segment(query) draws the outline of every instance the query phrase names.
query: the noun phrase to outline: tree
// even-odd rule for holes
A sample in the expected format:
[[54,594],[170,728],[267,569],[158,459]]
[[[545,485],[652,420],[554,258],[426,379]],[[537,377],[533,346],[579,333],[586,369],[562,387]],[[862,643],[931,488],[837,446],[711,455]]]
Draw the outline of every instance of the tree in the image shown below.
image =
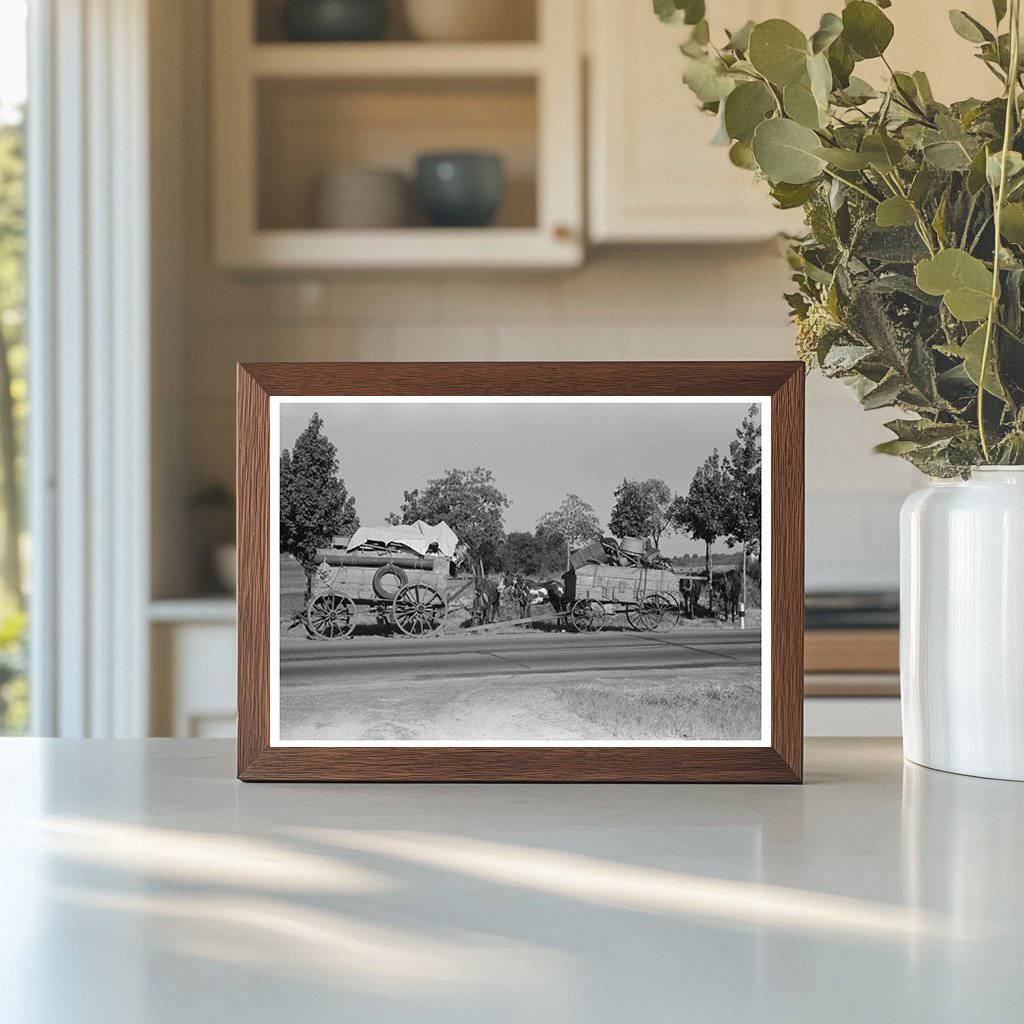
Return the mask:
[[26,256],[24,111],[15,122],[0,124],[0,517],[0,563],[3,575],[2,585],[5,595],[18,612],[24,608],[21,561],[19,553],[22,513],[22,461],[19,457],[26,409],[24,379],[26,358],[23,329],[25,298],[24,270]]
[[554,531],[543,531],[538,529],[534,534],[516,531],[508,534],[501,552],[500,565],[504,570],[531,576],[559,573],[562,569],[565,556],[565,541],[561,534]]
[[726,480],[721,458],[716,447],[694,474],[687,496],[678,496],[670,507],[669,518],[676,528],[688,532],[693,539],[703,540],[706,546],[705,560],[710,588],[712,576],[711,544],[726,533],[723,518],[728,498]]
[[314,413],[308,425],[298,438],[292,451],[282,450],[280,461],[280,551],[294,556],[306,572],[306,597],[310,595],[317,548],[326,545],[334,535],[354,531],[359,525],[354,496],[349,495],[340,474],[337,448],[321,431],[324,423],[318,413]]
[[556,510],[545,513],[538,521],[536,527],[537,535],[546,534],[557,534],[563,539],[566,563],[570,550],[581,546],[601,536],[600,522],[592,506],[585,502],[575,494],[568,494]]
[[728,494],[723,517],[723,528],[727,535],[727,544],[731,547],[740,543],[742,551],[742,584],[743,608],[746,606],[748,554],[759,554],[762,522],[761,515],[762,485],[761,476],[761,429],[758,406],[752,404],[736,432],[737,438],[730,443],[730,451],[724,467]]
[[643,481],[624,480],[614,493],[616,501],[609,522],[609,530],[618,538],[629,536],[650,540],[654,548],[658,548],[662,534],[670,524],[669,509],[673,500],[672,492],[663,480],[653,478]]
[[411,524],[421,519],[432,525],[444,520],[470,549],[474,560],[483,560],[487,566],[496,563],[505,539],[503,515],[510,503],[505,494],[498,489],[493,473],[481,466],[470,470],[450,469],[442,477],[430,480],[424,488],[404,492],[401,510],[388,516],[388,521],[394,524]]

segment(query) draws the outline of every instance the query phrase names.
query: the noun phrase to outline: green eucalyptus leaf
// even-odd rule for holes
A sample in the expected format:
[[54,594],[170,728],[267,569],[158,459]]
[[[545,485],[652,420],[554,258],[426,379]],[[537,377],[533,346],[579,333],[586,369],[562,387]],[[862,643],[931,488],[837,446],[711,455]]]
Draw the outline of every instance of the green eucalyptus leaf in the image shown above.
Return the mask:
[[731,163],[736,166],[748,170],[757,170],[758,166],[751,147],[747,142],[741,141],[736,141],[731,146],[729,152],[729,158]]
[[866,169],[871,166],[871,162],[866,156],[854,151],[830,146],[819,146],[815,154],[826,161],[829,165],[846,171],[854,171]]
[[924,145],[922,151],[925,160],[930,164],[938,169],[950,171],[961,171],[969,169],[971,165],[971,158],[960,143],[951,141],[940,141]]
[[822,172],[826,162],[816,154],[821,142],[815,132],[789,119],[776,117],[762,122],[755,130],[752,143],[756,160],[763,173],[773,183],[803,184],[816,179]]
[[898,376],[894,374],[862,396],[861,403],[864,409],[869,411],[894,405],[902,389],[902,384]]
[[855,59],[850,49],[841,35],[828,47],[827,54],[830,67],[836,87],[842,89],[848,85],[855,66]]
[[832,73],[828,63],[827,56],[823,54],[817,54],[810,57],[807,62],[807,76],[810,90],[821,113],[820,124],[826,124],[829,101],[833,86]]
[[859,105],[878,97],[878,92],[868,83],[856,76],[850,76],[847,86],[840,91],[839,95],[842,102],[850,106]]
[[934,170],[927,165],[923,165],[915,175],[907,195],[913,203],[920,208],[924,201],[932,192],[935,187],[939,177]]
[[988,144],[979,150],[971,161],[965,183],[968,191],[972,196],[977,194],[986,184],[986,166],[989,150]]
[[[986,161],[986,177],[990,186],[994,191],[998,188],[1001,175],[1002,159],[1002,151],[999,150],[990,154]],[[1019,153],[1010,149],[1006,154],[1006,182],[1011,182],[1024,171],[1024,157]]]
[[717,102],[725,98],[736,86],[736,79],[729,74],[719,60],[710,58],[698,58],[683,56],[683,79],[685,83],[702,103],[708,104]]
[[930,83],[927,74],[922,71],[915,71],[912,76],[917,90],[918,97],[926,104],[930,104],[934,103],[934,98]]
[[869,162],[872,167],[883,173],[891,173],[906,154],[902,146],[894,137],[877,133],[872,133],[865,136],[861,144],[860,152]]
[[947,248],[941,251],[936,256],[920,261],[915,268],[915,274],[918,287],[928,294],[942,296],[945,304],[954,317],[965,322],[977,321],[987,316],[991,299],[992,275],[983,262],[962,249]]
[[1005,18],[1007,11],[1007,0],[993,0],[992,4],[997,26]]
[[914,225],[917,219],[917,214],[914,206],[909,199],[902,196],[893,196],[880,203],[875,209],[875,222],[877,226],[882,228],[906,226]]
[[863,0],[852,0],[843,10],[843,37],[855,56],[864,59],[880,57],[884,52],[893,38],[894,28],[888,17],[876,6]]
[[994,35],[987,28],[974,18],[962,10],[950,10],[948,14],[949,20],[956,33],[968,41],[977,44],[981,44],[985,42],[994,40]]
[[1004,205],[1001,215],[1001,235],[1008,242],[1024,245],[1024,202],[1015,202]]
[[783,107],[786,115],[795,122],[813,130],[821,127],[821,111],[813,95],[807,86],[798,83],[786,86],[783,91]]
[[[981,372],[984,349],[986,327],[983,323],[974,330],[956,351],[963,361],[963,369],[975,386],[981,386]],[[990,349],[986,364],[984,390],[996,397],[1005,401],[1006,394],[999,380],[994,363],[994,344],[990,341]]]
[[724,104],[724,112],[725,126],[730,138],[746,143],[751,141],[755,128],[772,113],[775,107],[775,100],[769,88],[762,81],[740,83],[727,97]]
[[841,35],[843,28],[842,18],[833,13],[826,13],[821,16],[819,28],[811,37],[811,46],[813,54],[819,54],[826,50]]
[[777,208],[782,209],[791,209],[803,206],[815,193],[819,183],[815,180],[810,182],[799,184],[794,184],[782,182],[773,185],[770,193]]
[[756,25],[752,30],[747,56],[756,69],[772,84],[783,87],[797,82],[805,74],[809,48],[808,41],[802,32],[792,24],[782,19],[771,19]]
[[751,33],[756,23],[752,21],[747,21],[742,27],[731,34],[728,41],[725,45],[724,49],[739,53],[746,53],[749,47]]
[[706,9],[705,0],[653,0],[654,13],[665,23],[676,23],[681,22],[688,25],[696,25],[705,18]]
[[934,422],[926,419],[898,419],[885,424],[886,428],[893,432],[899,440],[912,441],[919,443],[928,443],[950,438],[955,436],[963,429],[959,424]]
[[880,443],[873,447],[873,451],[878,454],[883,454],[901,456],[920,448],[920,443],[915,441],[894,439],[886,442]]
[[707,20],[702,20],[694,26],[690,36],[690,42],[701,47],[706,47],[710,41],[710,30]]

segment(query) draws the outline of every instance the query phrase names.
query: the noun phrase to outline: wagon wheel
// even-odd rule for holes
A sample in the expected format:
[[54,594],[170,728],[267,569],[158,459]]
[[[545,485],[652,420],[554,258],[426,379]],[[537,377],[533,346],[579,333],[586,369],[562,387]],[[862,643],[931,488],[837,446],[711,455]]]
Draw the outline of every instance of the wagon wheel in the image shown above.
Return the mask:
[[442,593],[432,586],[425,584],[410,584],[401,588],[396,595],[392,604],[392,621],[403,634],[411,636],[420,636],[435,633],[440,629],[446,619],[448,604]]
[[596,632],[603,629],[607,621],[607,613],[603,605],[597,600],[580,599],[573,604],[570,614],[573,625],[577,632]]
[[666,592],[655,594],[653,599],[658,602],[663,612],[663,617],[656,628],[663,630],[670,630],[678,624],[681,616],[681,606],[673,594]]
[[627,617],[634,629],[641,631],[652,631],[658,629],[664,617],[664,607],[661,601],[661,595],[649,595],[643,599],[639,606],[633,606],[627,613]]
[[351,635],[355,627],[356,605],[348,596],[329,593],[315,596],[308,604],[306,615],[306,623],[310,636],[316,639],[327,640],[340,639]]

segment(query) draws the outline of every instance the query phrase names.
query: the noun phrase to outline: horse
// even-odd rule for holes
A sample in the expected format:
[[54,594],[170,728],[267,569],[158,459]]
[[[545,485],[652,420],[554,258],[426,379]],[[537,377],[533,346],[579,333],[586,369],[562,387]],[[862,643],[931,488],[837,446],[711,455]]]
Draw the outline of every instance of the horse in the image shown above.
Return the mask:
[[523,618],[530,618],[532,607],[549,603],[557,616],[556,623],[559,629],[564,630],[568,624],[568,611],[564,584],[559,580],[551,580],[541,583],[526,579],[518,574],[506,576],[508,587],[520,606]]
[[739,573],[733,568],[724,573],[715,582],[714,590],[720,601],[725,621],[736,622],[738,616],[741,591],[741,582]]
[[686,617],[692,619],[696,617],[698,612],[698,600],[704,583],[700,578],[684,577],[679,579],[680,602],[683,613]]
[[495,622],[498,611],[500,607],[501,594],[504,588],[501,584],[497,584],[478,574],[476,578],[472,611],[472,621],[474,625],[483,625]]

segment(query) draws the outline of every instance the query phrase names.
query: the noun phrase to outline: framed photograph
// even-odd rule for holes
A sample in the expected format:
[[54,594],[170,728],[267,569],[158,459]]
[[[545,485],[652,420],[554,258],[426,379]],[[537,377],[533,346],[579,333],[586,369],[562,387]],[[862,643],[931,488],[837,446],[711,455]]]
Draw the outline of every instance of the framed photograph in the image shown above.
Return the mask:
[[238,367],[238,775],[242,780],[800,782],[802,773],[804,368],[799,362],[606,362],[598,363],[399,363],[243,364]]

